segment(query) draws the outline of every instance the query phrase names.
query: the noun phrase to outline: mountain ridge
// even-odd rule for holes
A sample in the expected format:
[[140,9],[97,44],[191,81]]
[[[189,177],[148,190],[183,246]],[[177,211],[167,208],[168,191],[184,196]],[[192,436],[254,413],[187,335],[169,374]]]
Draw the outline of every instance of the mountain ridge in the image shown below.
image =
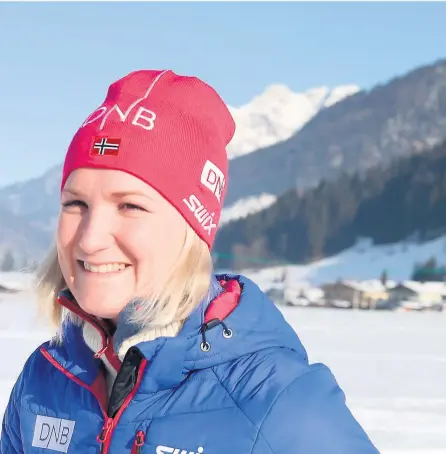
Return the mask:
[[240,156],[230,161],[229,181],[227,204],[231,205],[239,199],[264,193],[278,195],[293,187],[312,188],[322,179],[336,177],[341,169],[351,172],[360,172],[377,164],[431,147],[446,139],[446,60],[442,59],[427,66],[417,68],[404,75],[393,78],[388,83],[380,84],[369,90],[362,90],[327,109],[323,109],[306,123],[299,132],[287,140],[261,149],[252,154]]

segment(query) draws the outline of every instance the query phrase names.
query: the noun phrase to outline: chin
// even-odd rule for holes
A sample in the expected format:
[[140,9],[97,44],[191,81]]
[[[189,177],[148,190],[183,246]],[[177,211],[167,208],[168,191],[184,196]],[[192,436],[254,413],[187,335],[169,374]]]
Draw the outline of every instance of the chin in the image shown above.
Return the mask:
[[79,298],[75,297],[78,303],[82,310],[89,314],[100,318],[107,319],[113,319],[119,316],[119,315],[122,310],[127,304],[128,300],[123,298],[117,299],[116,297],[112,299],[103,297],[80,295],[79,294]]
[[106,319],[112,319],[118,316],[120,312],[120,310],[112,310],[108,307],[101,307],[97,305],[87,303],[85,304],[79,304],[82,310],[91,315],[99,318]]

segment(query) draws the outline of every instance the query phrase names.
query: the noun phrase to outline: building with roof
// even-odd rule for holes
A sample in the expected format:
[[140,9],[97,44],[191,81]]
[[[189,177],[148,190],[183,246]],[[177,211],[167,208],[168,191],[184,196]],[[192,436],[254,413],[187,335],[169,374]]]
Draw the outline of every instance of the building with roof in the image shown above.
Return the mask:
[[389,289],[397,285],[394,281],[387,281],[385,286],[379,279],[374,280],[357,281],[349,280],[342,280],[332,283],[324,284],[322,288],[324,292],[326,302],[331,305],[338,306],[355,308],[374,309],[382,302],[388,300],[389,296]]
[[433,281],[431,282],[407,281],[403,281],[389,291],[389,298],[400,303],[401,305],[414,303],[422,307],[428,307],[436,305],[444,305],[446,302],[446,283]]

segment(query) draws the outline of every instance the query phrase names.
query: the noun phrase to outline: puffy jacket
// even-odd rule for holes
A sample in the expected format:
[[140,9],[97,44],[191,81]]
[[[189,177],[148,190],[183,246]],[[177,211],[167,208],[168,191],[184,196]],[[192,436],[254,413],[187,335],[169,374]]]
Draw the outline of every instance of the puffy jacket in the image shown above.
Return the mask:
[[83,340],[80,327],[76,323],[65,321],[63,343],[47,342],[37,349],[28,359],[13,389],[3,421],[0,454],[68,452],[72,454],[121,453],[148,454],[377,454],[377,450],[345,404],[345,397],[330,370],[323,364],[310,365],[305,351],[297,335],[276,307],[254,283],[245,277],[225,274],[216,276],[222,287],[212,302],[203,304],[192,313],[177,336],[141,343],[129,349],[123,361],[110,398],[106,394],[100,359],[94,356]]

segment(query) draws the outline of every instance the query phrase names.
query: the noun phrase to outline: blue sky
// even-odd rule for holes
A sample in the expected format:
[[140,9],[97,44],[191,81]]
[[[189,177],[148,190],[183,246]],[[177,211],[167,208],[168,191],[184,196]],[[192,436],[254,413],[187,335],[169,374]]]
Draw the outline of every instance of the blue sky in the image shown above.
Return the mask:
[[177,73],[198,76],[213,86],[230,105],[244,104],[272,83],[284,83],[297,92],[316,86],[355,83],[366,89],[420,66],[446,57],[446,3],[349,3],[230,2],[212,3],[126,3],[53,3],[44,3],[0,3],[0,128],[1,136],[0,155],[4,158],[0,171],[0,186],[38,176],[55,164],[60,163],[73,134],[84,118],[101,103],[111,82],[133,70],[143,68],[172,69]]

